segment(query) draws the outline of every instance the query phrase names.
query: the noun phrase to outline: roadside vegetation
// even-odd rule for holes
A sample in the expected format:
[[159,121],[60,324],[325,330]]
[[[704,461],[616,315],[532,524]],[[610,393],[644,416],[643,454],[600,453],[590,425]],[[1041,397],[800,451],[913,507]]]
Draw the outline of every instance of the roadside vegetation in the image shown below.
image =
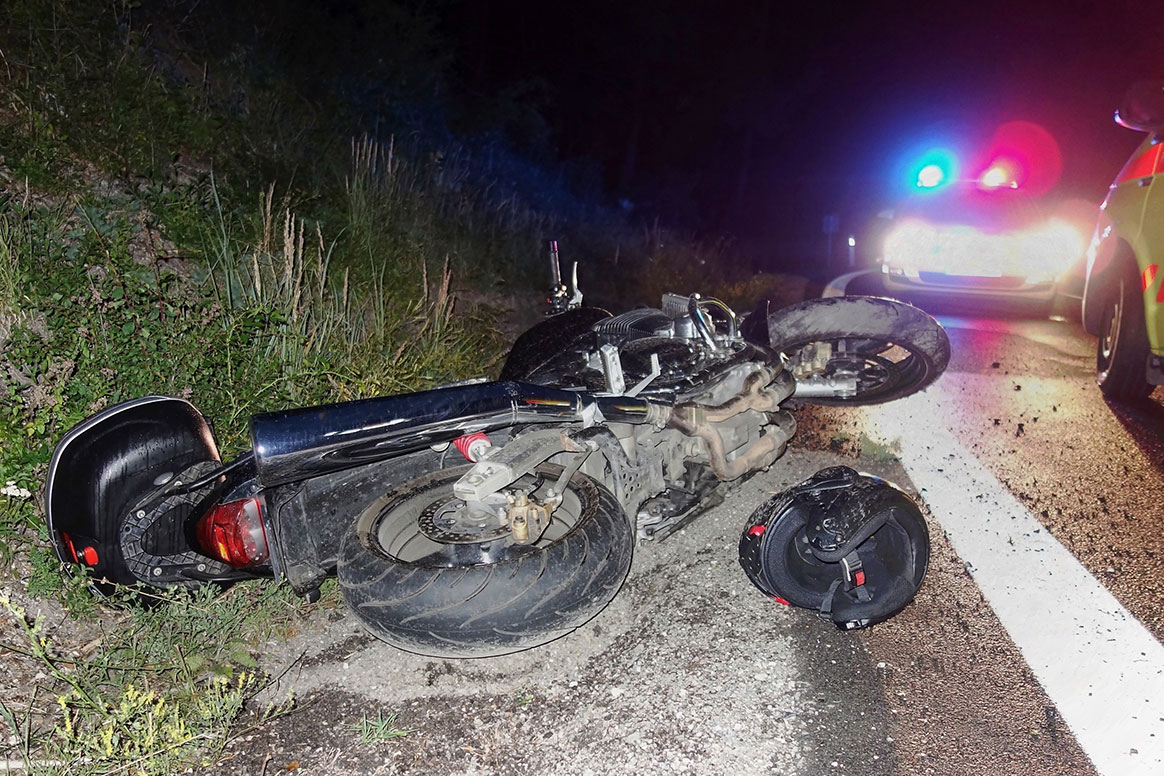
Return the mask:
[[[497,371],[507,343],[502,331],[512,317],[537,320],[549,239],[560,239],[565,259],[582,258],[582,289],[608,304],[657,299],[661,290],[701,290],[748,304],[779,289],[780,278],[741,279],[732,270],[731,245],[701,245],[652,226],[637,226],[569,185],[569,176],[543,158],[535,164],[495,128],[476,128],[471,138],[449,128],[439,82],[447,67],[432,20],[406,2],[384,4],[376,27],[350,45],[354,61],[373,44],[390,53],[366,68],[327,49],[287,51],[228,35],[248,20],[213,16],[264,12],[265,3],[10,0],[0,21],[0,555],[1,724],[7,768],[38,773],[166,773],[211,763],[245,727],[294,710],[291,697],[259,709],[247,704],[267,680],[254,658],[259,642],[294,630],[304,606],[278,585],[239,585],[223,593],[171,593],[148,601],[128,596],[116,607],[94,604],[75,570],[63,570],[50,551],[38,497],[54,445],[72,425],[116,402],[147,394],[187,396],[213,421],[225,456],[242,450],[247,417],[254,411],[412,390]],[[379,741],[406,734],[388,717],[362,721],[364,739]],[[307,24],[321,41],[344,20],[321,18]],[[292,28],[272,16],[270,39]],[[305,2],[289,4],[290,13],[319,13]]]

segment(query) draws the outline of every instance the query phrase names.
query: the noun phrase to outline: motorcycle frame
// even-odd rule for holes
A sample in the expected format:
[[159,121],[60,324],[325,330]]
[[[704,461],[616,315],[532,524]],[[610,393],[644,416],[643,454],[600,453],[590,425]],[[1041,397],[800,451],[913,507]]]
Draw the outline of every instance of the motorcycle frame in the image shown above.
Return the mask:
[[[110,408],[70,431],[55,450],[47,481],[46,513],[57,556],[66,563],[82,561],[70,536],[93,543],[106,536],[95,575],[108,582],[193,585],[271,575],[285,578],[298,593],[309,594],[334,570],[341,537],[366,504],[382,493],[386,483],[403,482],[444,463],[449,441],[477,431],[499,434],[496,442],[511,441],[514,429],[553,428],[548,443],[514,458],[523,472],[546,460],[569,462],[580,455],[582,471],[607,485],[632,519],[641,505],[680,478],[687,461],[706,459],[722,481],[765,466],[779,457],[796,427],[789,413],[779,408],[795,387],[779,356],[751,343],[710,405],[683,402],[674,405],[639,397],[596,395],[513,380],[469,382],[425,391],[255,415],[250,422],[252,450],[222,467],[211,427],[189,402],[169,397],[145,397]],[[195,552],[168,556],[150,555],[124,537],[117,547],[107,537],[147,529],[153,520],[172,519],[175,505],[189,514],[169,531],[191,535],[190,521],[209,506],[243,498],[258,498],[270,554],[267,565],[237,570]],[[609,313],[581,307],[547,320],[516,341],[509,363],[537,364],[553,356],[563,344]],[[178,451],[171,459],[151,460],[150,448]],[[130,492],[143,496],[134,503],[121,503],[111,496]],[[100,581],[93,588],[104,596],[112,589]],[[772,430],[761,440],[757,431],[766,424]],[[143,461],[132,458],[138,449],[147,451]],[[122,553],[129,546],[142,557]],[[637,444],[649,435],[655,444]]]

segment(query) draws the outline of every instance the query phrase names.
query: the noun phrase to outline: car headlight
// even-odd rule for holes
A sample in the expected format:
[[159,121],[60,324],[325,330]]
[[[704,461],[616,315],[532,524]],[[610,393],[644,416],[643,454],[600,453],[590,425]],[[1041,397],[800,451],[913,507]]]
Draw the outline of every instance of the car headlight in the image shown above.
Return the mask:
[[1084,254],[1084,239],[1078,229],[1066,222],[1056,219],[1045,224],[1016,234],[1016,268],[1022,268],[1030,282],[1054,282]]
[[939,249],[938,230],[924,222],[916,221],[908,221],[899,225],[887,235],[884,246],[884,264],[890,271],[910,269],[914,270],[926,266]]
[[986,232],[964,225],[949,225],[937,226],[918,221],[910,221],[901,224],[887,236],[884,248],[885,271],[915,275],[920,271],[928,271],[989,277],[1018,276],[1026,278],[1028,282],[1054,282],[1082,255],[1084,243],[1080,232],[1069,223],[1056,219],[1032,228],[999,234]]

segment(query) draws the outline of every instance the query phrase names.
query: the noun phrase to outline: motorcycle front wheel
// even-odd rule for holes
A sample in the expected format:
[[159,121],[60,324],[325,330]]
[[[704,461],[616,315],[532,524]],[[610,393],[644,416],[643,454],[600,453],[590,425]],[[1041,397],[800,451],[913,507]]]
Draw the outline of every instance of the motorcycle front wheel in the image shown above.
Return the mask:
[[768,318],[769,339],[772,347],[788,356],[790,369],[798,380],[856,378],[856,392],[848,396],[811,396],[803,399],[808,403],[830,405],[865,405],[882,403],[903,397],[924,389],[940,376],[949,363],[950,345],[947,333],[933,317],[913,306],[877,297],[845,296],[810,300],[775,311]]
[[[407,651],[438,657],[481,657],[501,655],[543,644],[570,632],[594,617],[614,598],[629,570],[633,545],[633,529],[616,499],[605,487],[579,472],[572,476],[544,534],[534,544],[518,544],[493,513],[455,498],[452,485],[469,469],[468,465],[437,471],[406,483],[369,505],[342,540],[337,567],[338,580],[346,602],[374,636]],[[506,490],[520,489],[537,502],[561,475],[561,466],[545,463]]]

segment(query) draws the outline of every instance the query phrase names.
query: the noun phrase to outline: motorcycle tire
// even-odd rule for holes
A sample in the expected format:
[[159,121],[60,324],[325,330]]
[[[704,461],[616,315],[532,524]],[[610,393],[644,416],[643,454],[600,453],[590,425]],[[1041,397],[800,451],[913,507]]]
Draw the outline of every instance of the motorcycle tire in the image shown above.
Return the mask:
[[830,358],[826,374],[841,369],[855,369],[859,375],[857,393],[850,397],[805,397],[800,400],[810,404],[833,405],[867,405],[887,402],[918,392],[933,383],[947,367],[950,356],[950,343],[945,330],[932,316],[911,305],[879,297],[846,296],[810,300],[775,311],[767,317],[771,347],[795,361],[805,347],[827,342],[842,351]]
[[[338,580],[346,602],[373,635],[403,650],[435,657],[484,657],[501,655],[544,644],[569,633],[598,614],[616,595],[630,568],[634,531],[621,506],[608,489],[582,473],[573,474],[544,534],[534,545],[515,544],[505,528],[457,525],[458,533],[448,528],[466,506],[453,496],[452,486],[470,467],[463,466],[434,472],[406,483],[369,505],[342,540],[337,567]],[[555,483],[563,468],[546,462],[517,484],[534,496],[541,486]]]

